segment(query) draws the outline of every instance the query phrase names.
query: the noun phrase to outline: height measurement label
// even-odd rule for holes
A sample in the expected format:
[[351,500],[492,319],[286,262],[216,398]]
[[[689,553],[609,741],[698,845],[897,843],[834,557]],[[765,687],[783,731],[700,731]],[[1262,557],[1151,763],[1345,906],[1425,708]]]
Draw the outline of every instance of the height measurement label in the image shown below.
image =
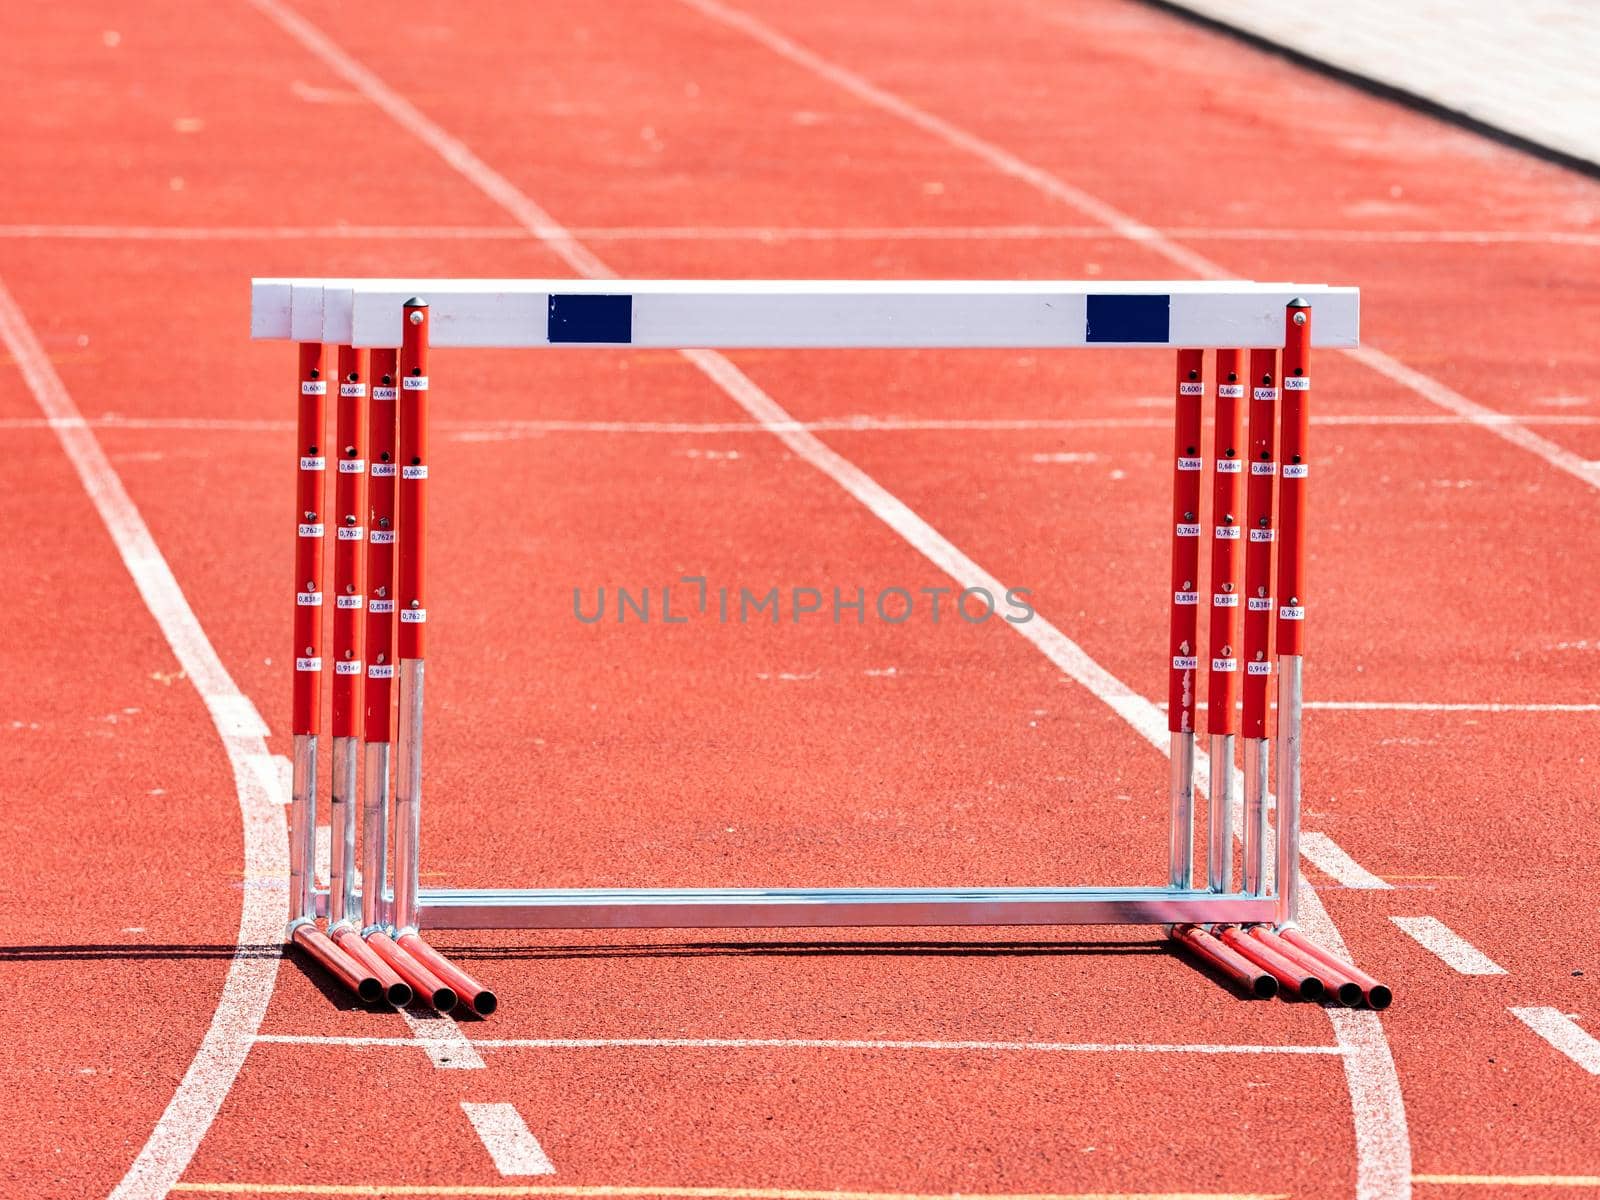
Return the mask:
[[1239,597],[1236,593],[1213,593],[1213,607],[1234,608],[1238,607]]
[[1271,664],[1268,660],[1267,661],[1251,662],[1247,664],[1247,673],[1256,676],[1267,676],[1271,674]]
[[1198,604],[1198,593],[1195,591],[1179,591],[1174,593],[1174,604],[1182,606]]
[[320,672],[322,663],[321,657],[297,657],[295,661],[295,668],[297,672]]
[[365,397],[367,389],[365,383],[355,382],[343,382],[340,386],[340,396],[348,398],[360,398]]
[[1258,529],[1250,530],[1250,536],[1249,540],[1254,543],[1269,543],[1275,541],[1275,531],[1271,529]]
[[341,459],[338,463],[338,473],[343,474],[362,474],[367,467],[364,459]]
[[300,459],[300,469],[304,471],[321,471],[325,470],[326,459],[322,456],[302,456]]
[[1198,538],[1200,535],[1200,527],[1198,523],[1181,523],[1176,525],[1175,529],[1177,537],[1193,537]]
[[1258,387],[1253,390],[1253,399],[1260,401],[1276,401],[1278,398],[1278,390],[1274,387]]
[[342,526],[337,528],[337,541],[359,541],[363,540],[365,532],[364,528],[359,526]]
[[394,675],[394,666],[390,664],[372,664],[367,667],[367,677],[371,679],[392,679]]
[[425,623],[427,618],[426,610],[422,608],[407,608],[400,611],[400,619],[403,624],[418,624]]
[[1282,478],[1287,479],[1302,479],[1307,477],[1309,464],[1303,463],[1285,463],[1282,467]]
[[1211,669],[1216,672],[1233,672],[1237,670],[1237,660],[1233,658],[1213,658],[1211,661]]
[[317,396],[326,395],[327,389],[326,381],[301,381],[301,394],[307,396]]
[[1300,376],[1302,377],[1291,376],[1285,378],[1282,385],[1285,390],[1308,391],[1310,387],[1310,381],[1309,377]]
[[1202,468],[1202,458],[1199,457],[1181,456],[1177,458],[1177,469],[1180,471],[1200,471]]
[[1214,538],[1218,540],[1238,540],[1239,536],[1239,527],[1235,525],[1221,525],[1214,528]]
[[1195,656],[1187,656],[1180,655],[1172,657],[1173,670],[1196,670],[1198,667],[1198,658]]
[[397,399],[398,391],[395,387],[389,386],[375,386],[372,390],[372,399],[378,401],[392,401]]
[[1242,384],[1218,384],[1217,393],[1219,398],[1239,399],[1244,397],[1245,389]]
[[407,391],[427,391],[429,386],[429,378],[425,376],[404,376],[402,382],[402,388]]
[[1242,463],[1240,459],[1223,457],[1216,460],[1215,471],[1220,474],[1237,474],[1242,473]]
[[390,545],[395,543],[396,535],[394,531],[373,530],[370,536],[371,543],[375,545]]
[[1304,619],[1305,609],[1304,605],[1296,606],[1285,605],[1280,607],[1278,615],[1281,620],[1293,620],[1298,621]]
[[304,538],[322,538],[324,534],[324,525],[320,523],[303,523],[298,524],[298,536]]
[[297,592],[296,597],[297,606],[312,607],[320,607],[323,601],[321,592]]
[[360,610],[364,604],[364,597],[359,595],[344,594],[336,597],[336,607],[343,610],[353,609]]
[[359,676],[362,672],[362,666],[359,662],[345,661],[338,661],[335,666],[336,674],[347,676]]
[[393,613],[396,602],[391,599],[370,598],[368,602],[368,611],[375,614]]
[[374,478],[394,478],[396,471],[395,464],[391,462],[390,463],[372,462],[370,474]]
[[1270,597],[1250,597],[1248,600],[1248,610],[1252,612],[1271,612],[1273,605],[1273,599]]
[[1204,396],[1204,381],[1184,381],[1179,383],[1178,392],[1179,396]]
[[420,480],[428,478],[428,467],[424,464],[419,465],[407,465],[402,468],[401,477],[407,480]]
[[1273,476],[1276,472],[1276,464],[1269,460],[1267,461],[1253,462],[1251,465],[1251,472],[1252,476]]

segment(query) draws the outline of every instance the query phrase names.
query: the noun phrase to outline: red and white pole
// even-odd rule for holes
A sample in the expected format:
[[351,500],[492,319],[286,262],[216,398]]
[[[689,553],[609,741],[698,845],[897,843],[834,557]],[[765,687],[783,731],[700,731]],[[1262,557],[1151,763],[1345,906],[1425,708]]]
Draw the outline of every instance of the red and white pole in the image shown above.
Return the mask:
[[400,354],[398,528],[397,575],[399,690],[398,764],[394,830],[394,891],[393,924],[398,933],[415,932],[417,917],[425,669],[426,573],[428,450],[427,409],[428,405],[429,313],[426,301],[413,298],[404,305],[403,340]]
[[1308,417],[1311,315],[1309,302],[1297,298],[1287,305],[1282,387],[1283,393],[1280,440],[1281,482],[1279,501],[1278,604],[1276,630],[1279,673],[1279,698],[1277,718],[1277,924],[1294,923],[1298,912],[1303,682],[1302,676],[1304,626],[1306,611],[1306,495],[1308,470]]
[[364,789],[362,829],[362,932],[378,931],[388,923],[388,877],[387,866],[393,721],[395,545],[395,522],[397,436],[398,353],[392,348],[371,351],[368,517],[366,582],[364,722]]
[[1269,830],[1267,822],[1269,747],[1267,724],[1272,670],[1271,642],[1273,607],[1271,580],[1274,538],[1273,509],[1276,473],[1275,451],[1278,395],[1276,351],[1271,348],[1250,350],[1248,438],[1249,475],[1246,482],[1245,605],[1243,624],[1242,734],[1244,783],[1243,890],[1253,895],[1266,895]]
[[1241,538],[1243,507],[1245,352],[1225,348],[1217,352],[1213,458],[1212,531],[1210,575],[1211,602],[1208,645],[1210,653],[1207,719],[1210,759],[1208,863],[1208,887],[1212,892],[1227,893],[1232,887],[1232,808],[1234,796],[1235,738],[1238,728]]
[[315,919],[315,829],[318,782],[318,740],[321,712],[324,513],[326,381],[323,345],[303,342],[299,347],[299,390],[297,432],[297,457],[294,658],[295,669],[292,707],[293,767],[290,824],[290,922]]
[[1171,887],[1187,890],[1193,887],[1195,690],[1198,676],[1198,587],[1199,573],[1202,409],[1203,405],[1202,351],[1186,349],[1177,352],[1174,439],[1173,523],[1169,676],[1170,814],[1169,879]]
[[340,346],[337,352],[338,395],[335,424],[336,473],[333,512],[335,532],[333,583],[335,599],[332,642],[334,673],[332,688],[332,790],[328,920],[330,928],[355,921],[354,898],[358,716],[362,689],[362,619],[364,606],[365,476],[365,426],[369,351]]

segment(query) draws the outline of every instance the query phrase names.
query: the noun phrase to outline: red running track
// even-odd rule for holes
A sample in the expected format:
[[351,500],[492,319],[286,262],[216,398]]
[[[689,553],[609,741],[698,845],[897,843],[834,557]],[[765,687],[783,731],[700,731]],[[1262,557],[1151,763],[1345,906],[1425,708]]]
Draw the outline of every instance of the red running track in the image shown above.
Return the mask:
[[[1554,1010],[1593,1030],[1596,665],[1594,487],[1347,357],[1318,359],[1311,569],[1321,582],[1306,676],[1310,700],[1422,707],[1311,711],[1305,821],[1386,890],[1306,869],[1357,960],[1398,988],[1382,1019],[1238,1002],[1141,934],[881,932],[791,936],[680,932],[448,939],[503,998],[502,1012],[429,1057],[402,1018],[357,1011],[296,964],[273,973],[273,938],[236,950],[242,917],[280,893],[246,846],[272,843],[274,813],[244,842],[230,759],[38,403],[42,360],[78,405],[226,670],[286,753],[286,350],[242,341],[250,274],[567,275],[563,260],[294,36],[266,3],[200,9],[79,3],[34,11],[1,54],[12,106],[0,207],[0,281],[13,299],[0,404],[15,486],[0,493],[13,581],[7,668],[4,957],[26,1007],[7,1053],[6,1191],[26,1195],[158,1194],[165,1178],[225,1196],[516,1186],[951,1193],[1405,1194],[1497,1195],[1496,1177],[1593,1177],[1594,1075],[1509,1010]],[[995,147],[1242,275],[1359,282],[1372,345],[1583,461],[1600,458],[1593,319],[1597,187],[1131,4],[858,5],[746,6],[801,50],[693,6],[457,5],[404,24],[370,1],[302,14],[625,275],[1151,277],[1182,275],[1168,243],[1132,242],[1042,180],[996,169]],[[1127,724],[1011,629],[958,624],[580,625],[571,588],[661,586],[689,573],[736,586],[940,587],[939,568],[674,354],[439,355],[426,883],[1135,882],[1163,874],[1164,762]],[[1033,592],[1040,612],[1137,694],[1161,696],[1167,364],[1138,355],[745,354],[733,358],[754,383],[989,572]],[[513,1104],[556,1174],[504,1177],[460,1105]],[[217,1100],[163,1116],[213,1020],[242,1048],[270,987],[262,1036],[235,1077],[206,1057],[179,1095]],[[1463,976],[1390,919],[1433,916],[1507,973]],[[433,228],[401,237],[248,234],[344,224]],[[1462,243],[1464,229],[1524,239]]]

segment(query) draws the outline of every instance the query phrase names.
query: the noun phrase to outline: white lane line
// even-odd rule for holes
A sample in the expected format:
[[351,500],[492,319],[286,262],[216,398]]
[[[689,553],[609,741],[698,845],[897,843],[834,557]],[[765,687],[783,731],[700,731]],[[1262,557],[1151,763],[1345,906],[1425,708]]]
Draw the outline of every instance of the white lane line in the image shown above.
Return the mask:
[[[1171,420],[1150,417],[1061,418],[950,418],[855,415],[789,423],[791,429],[818,432],[1003,432],[1142,429],[1171,430]],[[652,421],[532,419],[491,422],[439,421],[432,426],[458,441],[499,442],[554,433],[606,433],[650,435],[769,434],[770,427],[751,421]],[[180,417],[158,418],[128,418],[108,416],[84,421],[89,428],[111,430],[162,430],[252,433],[292,430],[296,424],[289,420]],[[1462,427],[1478,423],[1446,414],[1333,414],[1312,417],[1314,427]],[[1600,424],[1600,415],[1570,414],[1531,414],[1523,416],[1503,416],[1503,420],[1542,425],[1593,427]],[[0,429],[46,429],[52,424],[43,418],[0,418]]]
[[1508,972],[1437,918],[1430,916],[1406,917],[1392,915],[1391,920],[1405,933],[1457,972],[1466,975],[1502,975]]
[[[248,1],[443,159],[580,275],[599,279],[616,277],[609,267],[532,200],[281,0]],[[1326,1008],[1338,1042],[1350,1051],[1343,1059],[1352,1108],[1359,1200],[1409,1196],[1411,1157],[1403,1097],[1392,1055],[1376,1012]],[[769,428],[793,452],[829,477],[927,558],[964,587],[988,586],[992,594],[1003,594],[1004,587],[895,496],[808,431],[793,429],[795,419],[721,354],[702,350],[681,352],[749,414]],[[1058,666],[1114,711],[1163,755],[1170,751],[1165,716],[1045,620],[1012,626]],[[1301,924],[1332,953],[1348,956],[1343,942],[1312,887],[1301,892]],[[1123,236],[1136,236],[1143,227],[1093,198],[1038,172],[1096,220],[1116,220]],[[1242,828],[1242,773],[1235,767],[1234,829]],[[1207,756],[1195,753],[1197,778],[1208,778]],[[1164,243],[1177,253],[1188,253],[1174,243]]]
[[[572,236],[588,241],[752,241],[756,242],[1078,240],[1104,239],[1107,230],[1101,225],[1020,225],[853,227],[767,226],[631,226],[571,227]],[[170,226],[31,223],[0,225],[0,240],[239,241],[372,240],[377,241],[522,240],[527,232],[519,226]],[[1175,239],[1256,242],[1327,242],[1331,243],[1600,246],[1600,234],[1575,231],[1517,230],[1384,230],[1185,226],[1159,229],[1161,236]]]
[[447,1069],[483,1069],[486,1064],[471,1041],[450,1015],[433,1012],[413,1012],[409,1009],[400,1009],[401,1013],[414,1035],[412,1039],[395,1039],[401,1044],[422,1047],[436,1068]]
[[508,1177],[535,1176],[556,1174],[556,1169],[537,1140],[513,1105],[508,1103],[475,1103],[463,1101],[461,1106],[501,1175]]
[[1362,867],[1326,834],[1312,831],[1302,831],[1300,838],[1301,854],[1320,870],[1336,880],[1344,887],[1355,889],[1390,890],[1394,886]]
[[[921,108],[790,39],[758,19],[717,0],[681,0],[685,4],[723,26],[739,30],[768,49],[870,105],[895,116],[1071,208],[1120,237],[1143,244],[1170,263],[1203,278],[1222,279],[1234,277],[1226,268],[1108,203],[993,143]],[[1600,462],[1590,462],[1515,422],[1500,420],[1508,414],[1495,412],[1369,345],[1343,351],[1379,374],[1529,452],[1595,488],[1600,488]]]
[[[614,1038],[472,1038],[469,1044],[476,1049],[737,1049],[866,1050],[1009,1053],[1189,1053],[1206,1055],[1261,1054],[1310,1055],[1340,1055],[1346,1052],[1341,1046],[1295,1045],[1109,1043],[1028,1042],[1012,1041],[938,1041],[863,1039]],[[322,1035],[262,1035],[256,1039],[260,1043],[385,1048],[416,1048],[416,1040],[401,1037]]]
[[1513,1007],[1509,1011],[1552,1046],[1592,1075],[1600,1075],[1600,1040],[1579,1026],[1573,1018],[1552,1007]]
[[260,953],[255,947],[281,944],[287,919],[287,829],[283,807],[263,779],[257,763],[269,757],[260,716],[232,680],[206,636],[150,532],[6,286],[0,280],[0,337],[43,413],[52,421],[58,438],[150,612],[181,667],[207,707],[231,766],[242,825],[245,880],[273,880],[278,886],[244,887],[235,958],[230,963],[215,1012],[196,1054],[149,1137],[111,1195],[112,1200],[152,1200],[165,1196],[187,1167],[250,1050],[273,989],[280,956]]

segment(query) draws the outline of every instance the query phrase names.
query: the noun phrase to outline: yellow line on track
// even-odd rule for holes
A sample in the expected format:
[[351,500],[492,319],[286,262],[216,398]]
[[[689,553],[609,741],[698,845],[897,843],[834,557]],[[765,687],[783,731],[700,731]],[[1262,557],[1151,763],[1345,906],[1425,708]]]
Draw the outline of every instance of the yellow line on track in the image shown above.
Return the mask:
[[1485,1175],[1463,1174],[1417,1174],[1412,1176],[1414,1184],[1469,1185],[1504,1187],[1581,1187],[1600,1188],[1600,1175]]
[[1287,1200],[1287,1194],[1170,1192],[1144,1193],[1033,1193],[1023,1194],[874,1192],[769,1188],[644,1186],[454,1185],[305,1184],[229,1182],[178,1182],[172,1191],[218,1195],[244,1195],[358,1197],[534,1197],[613,1198],[667,1197],[700,1200]]

